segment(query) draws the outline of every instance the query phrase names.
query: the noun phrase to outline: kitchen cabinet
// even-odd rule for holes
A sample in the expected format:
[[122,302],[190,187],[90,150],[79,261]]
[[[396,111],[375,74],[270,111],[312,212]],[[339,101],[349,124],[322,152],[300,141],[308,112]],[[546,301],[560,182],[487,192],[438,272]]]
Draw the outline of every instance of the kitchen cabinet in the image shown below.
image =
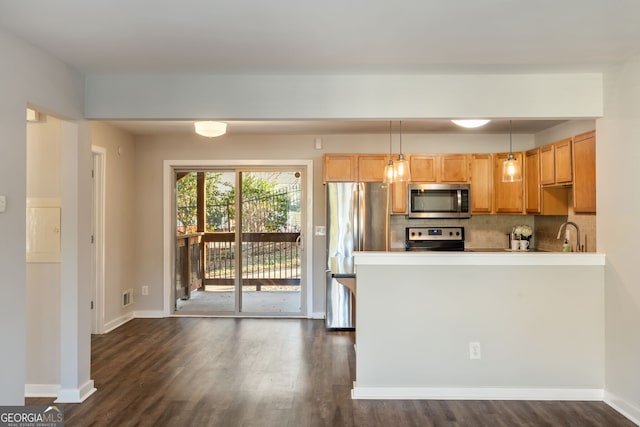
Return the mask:
[[410,156],[411,178],[411,182],[438,183],[465,183],[469,182],[469,164],[468,155],[464,154],[450,154],[428,155],[414,154]]
[[385,166],[388,162],[389,156],[382,154],[365,154],[357,156],[357,182],[382,182],[384,177],[383,174]]
[[445,183],[465,183],[469,182],[469,166],[468,155],[464,154],[441,154],[439,157],[439,181]]
[[566,185],[572,183],[572,138],[566,138],[551,144],[548,144],[540,148],[540,181],[541,185]]
[[[494,169],[493,204],[495,213],[524,213],[523,192],[523,181],[517,182],[502,182],[502,170],[504,161],[508,158],[508,153],[500,153],[494,155]],[[522,171],[524,162],[524,152],[513,153]]]
[[492,212],[493,208],[493,159],[491,154],[472,154],[470,164],[470,176],[471,210],[472,214],[488,214]]
[[388,162],[389,156],[385,154],[325,154],[323,160],[323,182],[382,182],[384,167]]
[[412,154],[409,158],[411,174],[411,182],[437,182],[437,165],[438,167],[437,155],[422,155]]
[[540,179],[540,149],[536,148],[525,153],[525,189],[525,194],[524,198],[525,202],[525,212],[534,214],[541,212]]
[[357,156],[352,154],[325,154],[323,160],[323,178],[324,182],[353,182],[357,180]]
[[595,130],[578,135],[573,138],[573,161],[574,169],[573,192],[573,208],[575,213],[596,213],[596,143]]
[[391,184],[391,212],[394,214],[407,214],[408,194],[408,186],[407,182],[399,182]]

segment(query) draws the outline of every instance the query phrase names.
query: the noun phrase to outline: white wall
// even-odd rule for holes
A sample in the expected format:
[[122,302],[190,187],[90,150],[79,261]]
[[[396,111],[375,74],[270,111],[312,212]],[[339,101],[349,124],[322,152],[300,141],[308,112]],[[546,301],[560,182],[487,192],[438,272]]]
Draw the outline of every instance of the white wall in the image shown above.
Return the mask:
[[[113,325],[117,325],[131,317],[141,288],[135,286],[134,280],[136,267],[135,250],[135,237],[136,222],[139,217],[134,210],[135,202],[135,146],[131,135],[121,130],[100,122],[94,122],[91,127],[92,135],[92,144],[106,149],[105,216],[105,263],[106,267],[105,278],[104,322],[107,330]],[[122,291],[134,288],[134,305],[122,308]]]
[[[423,260],[408,261],[408,266],[377,259],[373,263],[363,255],[356,263],[358,272],[357,349],[354,393],[369,397],[373,394],[395,398],[414,396],[418,398],[501,398],[598,399],[604,384],[604,273],[601,265],[491,265],[491,258],[483,259],[484,265],[431,265]],[[469,342],[480,342],[480,360],[469,360]]]
[[[26,134],[25,109],[29,102],[46,112],[55,112],[62,116],[73,118],[82,118],[84,80],[79,74],[62,63],[27,44],[0,29],[0,48],[2,63],[0,70],[0,81],[4,82],[0,104],[0,195],[7,196],[7,209],[0,217],[0,285],[3,294],[12,297],[0,299],[0,341],[4,345],[0,357],[0,405],[23,405],[26,377],[26,256],[25,252],[26,166]],[[89,364],[89,352],[80,355],[78,364]]]
[[191,118],[246,119],[399,118],[529,117],[540,118],[554,117],[558,118],[599,117],[602,113],[602,76],[598,73],[571,74],[395,75],[90,75],[87,79],[86,116],[93,119],[117,118],[162,119]]
[[606,389],[612,402],[640,421],[640,282],[638,274],[638,252],[634,249],[635,236],[640,235],[640,191],[638,185],[638,162],[640,158],[640,56],[605,74],[605,117],[597,121],[597,233],[599,249],[607,254],[606,277]]
[[[27,324],[26,339],[26,377],[27,391],[32,393],[35,388],[53,390],[60,384],[60,303],[60,263],[28,263],[27,268],[27,304],[26,320]],[[27,124],[27,198],[61,198],[61,151],[62,121],[50,116],[41,115],[39,122]]]

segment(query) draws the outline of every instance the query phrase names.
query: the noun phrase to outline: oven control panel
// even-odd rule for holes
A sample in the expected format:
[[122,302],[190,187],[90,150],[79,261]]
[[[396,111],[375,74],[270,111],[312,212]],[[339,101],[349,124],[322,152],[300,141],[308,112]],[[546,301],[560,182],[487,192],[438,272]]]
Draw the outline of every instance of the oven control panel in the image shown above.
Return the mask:
[[440,241],[444,240],[449,241],[464,241],[464,227],[406,227],[406,239],[408,242],[429,241]]

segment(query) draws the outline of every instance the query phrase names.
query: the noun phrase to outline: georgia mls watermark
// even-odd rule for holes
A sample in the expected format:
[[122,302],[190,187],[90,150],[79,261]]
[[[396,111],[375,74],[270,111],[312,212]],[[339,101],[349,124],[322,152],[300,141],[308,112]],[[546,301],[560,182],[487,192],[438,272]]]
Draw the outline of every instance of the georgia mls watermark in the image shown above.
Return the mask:
[[64,427],[64,409],[57,406],[0,406],[0,427]]

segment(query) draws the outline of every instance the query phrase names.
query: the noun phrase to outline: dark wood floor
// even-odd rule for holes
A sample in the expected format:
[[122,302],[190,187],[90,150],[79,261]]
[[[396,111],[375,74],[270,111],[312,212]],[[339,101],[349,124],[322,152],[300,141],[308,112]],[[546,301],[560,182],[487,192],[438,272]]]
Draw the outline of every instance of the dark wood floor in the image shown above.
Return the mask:
[[[83,403],[64,405],[65,426],[278,426],[509,426],[635,426],[602,402],[463,401],[354,401],[349,397],[355,375],[353,332],[326,332],[322,321],[282,319],[167,318],[163,319],[136,319],[110,333],[92,338],[92,375],[98,391]],[[53,399],[26,399],[29,405],[50,404]]]

